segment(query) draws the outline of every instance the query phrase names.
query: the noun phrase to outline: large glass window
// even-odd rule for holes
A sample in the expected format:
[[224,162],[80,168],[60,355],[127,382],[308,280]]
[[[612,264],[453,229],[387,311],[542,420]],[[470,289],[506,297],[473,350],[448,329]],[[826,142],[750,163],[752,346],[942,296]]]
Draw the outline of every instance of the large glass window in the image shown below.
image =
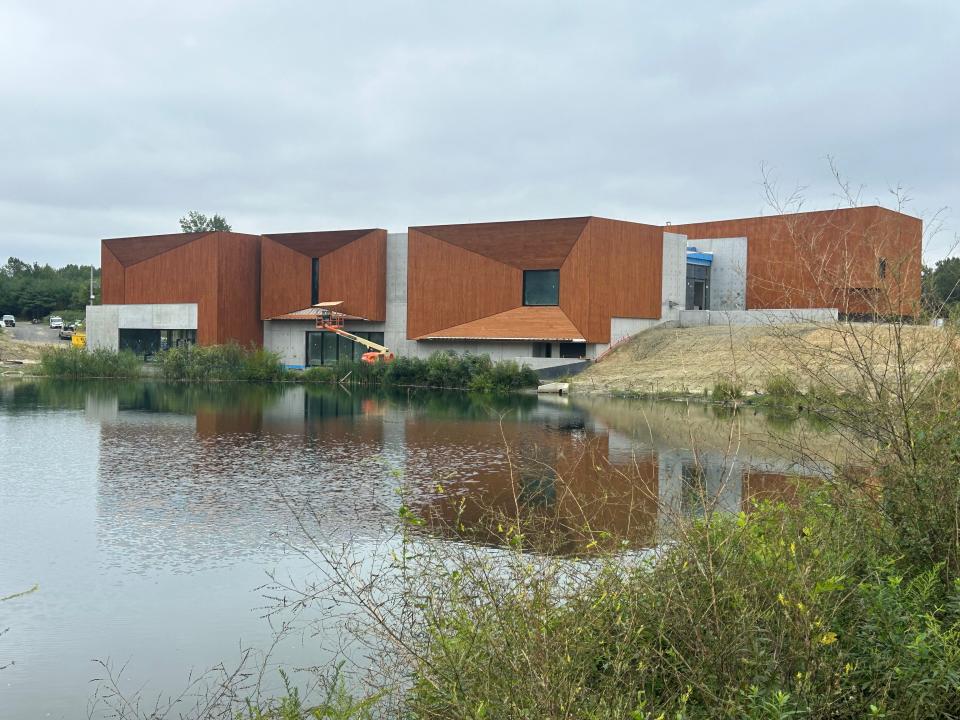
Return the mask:
[[311,265],[311,305],[316,305],[319,301],[319,258],[312,258]]
[[120,350],[128,350],[147,359],[151,359],[159,352],[178,347],[196,344],[196,330],[190,329],[166,329],[162,330],[148,329],[119,329],[118,334],[118,346]]
[[[307,365],[332,365],[341,360],[352,361],[359,361],[362,355],[369,350],[366,346],[328,331],[307,332]],[[356,331],[358,332],[349,331],[353,334],[383,346],[384,332]]]
[[523,277],[523,304],[527,306],[554,306],[559,304],[559,270],[525,270]]

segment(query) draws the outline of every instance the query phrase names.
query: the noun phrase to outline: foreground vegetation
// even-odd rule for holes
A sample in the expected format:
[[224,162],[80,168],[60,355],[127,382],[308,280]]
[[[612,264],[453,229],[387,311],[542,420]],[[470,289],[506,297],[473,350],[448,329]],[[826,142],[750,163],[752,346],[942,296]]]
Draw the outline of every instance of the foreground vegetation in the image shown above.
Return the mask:
[[[415,718],[840,718],[960,718],[960,374],[951,370],[922,385],[888,378],[877,394],[864,386],[857,402],[837,408],[831,418],[838,431],[856,431],[873,440],[871,463],[839,469],[816,488],[799,489],[796,503],[762,502],[737,515],[711,511],[710,499],[697,481],[686,489],[706,510],[698,519],[659,508],[669,521],[668,540],[654,553],[617,552],[618,540],[590,530],[592,511],[581,506],[563,521],[580,526],[581,560],[553,555],[534,543],[530,508],[489,518],[502,551],[424,537],[421,530],[430,520],[404,509],[402,551],[370,577],[354,578],[343,555],[327,554],[336,588],[368,618],[367,635],[384,638],[375,651],[396,663],[378,674],[379,687],[395,689],[390,704],[382,704],[384,716]],[[307,605],[321,600],[314,587],[302,586],[298,599]],[[454,518],[442,534],[467,539],[463,524]],[[315,717],[304,709],[288,717]],[[280,716],[267,705],[263,717]]]

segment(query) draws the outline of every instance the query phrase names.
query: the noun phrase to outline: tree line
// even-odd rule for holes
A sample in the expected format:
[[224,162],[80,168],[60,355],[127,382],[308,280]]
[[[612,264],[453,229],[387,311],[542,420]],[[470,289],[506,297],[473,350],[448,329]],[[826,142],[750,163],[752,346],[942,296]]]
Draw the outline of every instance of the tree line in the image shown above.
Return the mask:
[[922,271],[922,290],[925,307],[937,311],[941,310],[948,312],[960,303],[960,257],[949,257],[939,261],[932,267],[924,265]]
[[[89,302],[91,266],[71,264],[56,269],[47,264],[27,263],[11,256],[0,269],[0,312],[13,315],[20,319],[27,320],[44,317],[52,312],[75,311],[81,313]],[[100,302],[100,268],[93,268],[95,301]]]

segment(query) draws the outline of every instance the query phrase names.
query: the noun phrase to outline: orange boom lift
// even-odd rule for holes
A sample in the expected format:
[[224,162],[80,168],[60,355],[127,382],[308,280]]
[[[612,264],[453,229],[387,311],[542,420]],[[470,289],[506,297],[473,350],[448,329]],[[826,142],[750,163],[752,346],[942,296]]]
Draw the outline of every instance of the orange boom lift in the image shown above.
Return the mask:
[[396,356],[386,347],[355,335],[343,329],[344,314],[333,309],[340,306],[343,301],[320,302],[312,307],[318,310],[316,317],[316,329],[328,331],[367,347],[369,351],[362,354],[361,359],[364,363],[373,364],[379,362],[392,362]]

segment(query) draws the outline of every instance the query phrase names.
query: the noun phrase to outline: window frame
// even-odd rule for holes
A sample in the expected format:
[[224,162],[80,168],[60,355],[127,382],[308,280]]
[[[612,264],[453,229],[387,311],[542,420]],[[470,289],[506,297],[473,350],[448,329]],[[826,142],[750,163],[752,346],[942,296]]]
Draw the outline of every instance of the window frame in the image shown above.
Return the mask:
[[[525,307],[554,307],[559,306],[560,292],[560,269],[528,269],[523,271],[522,294],[522,305]],[[553,273],[555,277],[556,295],[555,293],[556,302],[528,302],[528,278],[533,274],[542,275],[548,273]]]

